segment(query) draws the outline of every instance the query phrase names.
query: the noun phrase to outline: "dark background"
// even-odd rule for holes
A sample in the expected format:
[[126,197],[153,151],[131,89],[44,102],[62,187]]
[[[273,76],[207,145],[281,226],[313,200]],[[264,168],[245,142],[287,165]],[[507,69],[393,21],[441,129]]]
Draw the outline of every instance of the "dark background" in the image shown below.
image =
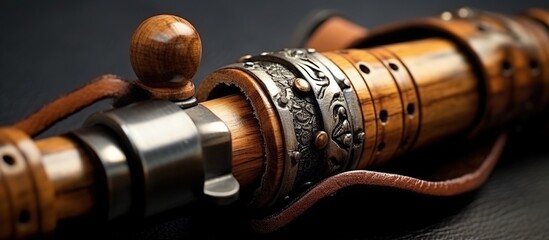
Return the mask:
[[[280,1],[273,1],[75,1],[1,1],[0,6],[0,125],[8,125],[37,109],[43,104],[71,90],[104,73],[113,73],[129,79],[135,78],[129,62],[128,51],[130,37],[139,23],[149,16],[167,13],[181,16],[193,23],[200,33],[203,45],[202,63],[194,81],[198,84],[205,75],[245,54],[253,54],[285,47],[296,25],[315,9],[335,9],[359,24],[372,28],[383,24],[432,15],[464,6],[505,13],[514,13],[532,7],[549,8],[549,2],[528,0],[514,1],[373,1]],[[256,235],[249,231],[241,217],[228,218],[216,214],[202,206],[175,214],[131,229],[123,228],[99,233],[120,238],[141,239],[219,238],[223,237],[286,238],[304,234],[322,237],[333,236],[338,239],[405,239],[409,238],[490,239],[541,239],[549,237],[549,154],[546,135],[526,133],[516,134],[498,166],[485,185],[477,191],[453,199],[428,199],[403,193],[397,193],[381,189],[352,189],[344,192],[312,209],[295,223],[278,233],[270,235]],[[46,137],[79,127],[85,117],[93,112],[109,107],[109,101],[103,101],[58,124],[39,137]],[[88,226],[87,231],[97,227]]]

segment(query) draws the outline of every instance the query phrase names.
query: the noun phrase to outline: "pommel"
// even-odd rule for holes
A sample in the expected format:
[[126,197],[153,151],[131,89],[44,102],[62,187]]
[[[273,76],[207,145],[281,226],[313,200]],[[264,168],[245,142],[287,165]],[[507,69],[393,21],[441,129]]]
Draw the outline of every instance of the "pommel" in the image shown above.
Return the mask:
[[192,79],[196,72],[201,60],[202,50],[201,41],[197,31],[189,22],[182,18],[170,15],[157,15],[147,19],[140,24],[132,36],[130,48],[130,60],[135,73],[138,78],[137,84],[149,92],[156,98],[171,100],[180,100],[189,98],[194,96],[194,86]]

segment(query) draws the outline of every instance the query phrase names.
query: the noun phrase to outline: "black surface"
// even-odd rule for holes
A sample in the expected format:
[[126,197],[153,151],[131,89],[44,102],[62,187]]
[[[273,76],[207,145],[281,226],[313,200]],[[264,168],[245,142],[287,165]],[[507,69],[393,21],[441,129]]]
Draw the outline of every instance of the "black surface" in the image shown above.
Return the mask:
[[[197,84],[208,73],[235,60],[242,55],[284,48],[296,25],[314,9],[333,9],[345,14],[350,19],[369,27],[430,15],[464,6],[506,13],[512,13],[531,7],[549,7],[549,1],[517,1],[385,1],[376,3],[363,1],[228,1],[222,2],[176,1],[3,1],[0,5],[0,91],[0,125],[7,125],[35,110],[46,102],[83,84],[94,77],[104,73],[114,73],[130,79],[134,78],[128,58],[129,40],[136,26],[147,17],[162,13],[179,15],[191,21],[199,31],[203,42],[203,60],[195,79]],[[549,237],[549,152],[545,135],[536,134],[517,137],[509,146],[502,160],[485,185],[477,191],[460,197],[448,199],[429,199],[402,193],[396,193],[382,189],[350,189],[318,205],[289,227],[275,234],[257,235],[249,231],[241,215],[230,215],[237,210],[214,211],[207,207],[196,207],[175,212],[171,216],[143,225],[127,226],[116,231],[98,233],[125,239],[213,239],[229,237],[284,238],[305,234],[320,237],[334,236],[338,239],[542,239]],[[49,136],[79,127],[83,120],[91,113],[108,107],[109,102],[105,101],[65,120],[40,136]],[[98,226],[87,226],[78,236],[96,236]]]

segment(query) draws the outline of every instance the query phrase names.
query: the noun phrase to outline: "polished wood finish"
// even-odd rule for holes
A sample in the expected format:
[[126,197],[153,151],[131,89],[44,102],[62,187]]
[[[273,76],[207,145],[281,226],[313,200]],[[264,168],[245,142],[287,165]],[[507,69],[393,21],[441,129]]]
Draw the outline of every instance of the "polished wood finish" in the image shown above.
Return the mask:
[[[468,136],[506,123],[526,113],[544,110],[549,104],[549,35],[542,25],[523,18],[517,18],[510,29],[500,19],[490,17],[451,21],[445,17],[374,31],[372,36],[379,44],[374,47],[321,52],[339,67],[350,80],[360,102],[366,134],[361,159],[358,167],[362,169],[384,164],[401,154],[423,147],[451,136]],[[96,180],[97,173],[88,154],[79,144],[64,136],[54,136],[33,142],[20,133],[2,130],[0,134],[0,185],[0,238],[23,237],[49,231],[57,222],[91,214],[97,205]],[[279,119],[270,100],[253,76],[241,70],[228,68],[216,71],[206,77],[197,94],[197,100],[225,122],[231,131],[233,154],[233,173],[243,188],[255,190],[253,207],[264,206],[273,201],[284,178],[284,142]],[[132,40],[131,57],[140,85],[171,100],[192,96],[194,89],[191,81],[200,60],[200,39],[192,26],[184,20],[170,16],[158,16],[143,22]],[[397,41],[383,34],[399,28],[431,30],[441,34]],[[518,31],[525,35],[517,40],[506,36]],[[545,19],[546,13],[528,12],[537,19]]]
[[[337,65],[344,73],[351,83],[358,97],[360,104],[363,118],[363,128],[367,130],[365,133],[362,155],[357,166],[358,169],[364,169],[369,165],[376,148],[377,134],[377,129],[376,125],[377,114],[375,105],[373,103],[372,95],[370,94],[370,90],[360,72],[359,68],[357,68],[346,58],[338,53],[330,52],[322,53]],[[363,67],[364,71],[369,71],[371,70]]]
[[[398,155],[452,135],[471,127],[477,113],[478,97],[477,80],[466,60],[459,52],[455,45],[446,40],[436,38],[396,44],[365,50],[348,50],[325,53],[327,57],[340,64],[347,60],[342,70],[349,76],[359,71],[363,78],[350,78],[353,85],[359,96],[363,112],[368,111],[369,115],[363,114],[366,132],[365,147],[359,168],[364,168],[370,165],[379,165],[384,163]],[[364,109],[365,106],[373,106],[375,113],[368,109]],[[375,141],[374,148],[368,145]]]
[[[421,114],[421,122],[419,128],[419,134],[412,148],[418,148],[467,130],[472,127],[476,116],[479,112],[478,108],[479,100],[478,81],[466,59],[451,42],[440,39],[428,39],[406,44],[397,44],[386,46],[387,50],[393,52],[402,62],[413,77],[419,99],[417,105],[416,111]],[[419,50],[423,54],[416,54]]]
[[[262,162],[263,168],[261,174],[255,176],[261,176],[259,187],[256,188],[251,207],[261,207],[273,201],[279,190],[283,177],[285,158],[285,153],[280,149],[284,149],[284,142],[281,124],[277,113],[271,101],[254,77],[241,70],[235,69],[222,69],[207,75],[197,92],[197,99],[208,107],[207,101],[211,101],[216,98],[233,94],[238,94],[245,97],[249,104],[247,108],[243,107],[237,110],[245,112],[237,115],[249,116],[250,112],[256,119],[259,126],[259,131],[252,131],[249,133],[258,133],[262,135],[258,137],[263,140],[263,146],[255,150],[265,152],[258,158],[251,158],[246,161],[256,165],[257,161]],[[222,103],[228,105],[233,104],[232,100]],[[240,131],[251,131],[248,129],[243,129]],[[233,161],[239,161],[234,158]],[[259,181],[258,178],[253,181]],[[227,98],[230,100],[235,98]]]
[[207,108],[220,118],[227,126],[231,132],[232,146],[232,158],[233,174],[244,190],[256,184],[260,178],[264,168],[264,143],[258,121],[255,117],[248,101],[243,96],[236,94],[227,96],[213,99],[209,101],[205,101],[200,104]]
[[54,189],[50,180],[44,171],[43,164],[40,153],[37,147],[29,137],[24,133],[14,128],[0,128],[0,155],[1,159],[0,166],[0,221],[2,226],[0,228],[0,239],[13,238],[18,238],[45,237],[52,233],[55,228],[57,222],[54,204]]
[[366,104],[373,104],[376,112],[373,124],[369,126],[365,125],[365,131],[375,131],[376,135],[375,148],[373,152],[369,152],[363,153],[362,160],[366,154],[372,159],[366,161],[372,164],[378,163],[382,160],[392,158],[399,146],[402,138],[403,124],[402,103],[399,94],[398,87],[389,69],[370,52],[361,50],[346,50],[343,55],[351,61],[361,70],[362,77],[368,86],[371,102]]
[[131,40],[130,51],[130,58],[133,69],[138,78],[137,83],[144,89],[150,92],[153,97],[172,100],[185,99],[194,96],[194,86],[192,82],[192,78],[195,74],[200,63],[202,52],[202,47],[200,38],[197,31],[189,22],[182,18],[170,15],[158,15],[149,18],[142,22],[136,30]]
[[58,220],[82,217],[91,213],[96,202],[94,189],[95,179],[95,173],[87,154],[72,140],[68,138],[60,136],[54,136],[54,137],[38,140],[36,144],[40,151],[42,156],[42,162],[48,178],[53,184],[55,191],[55,205],[56,215]]

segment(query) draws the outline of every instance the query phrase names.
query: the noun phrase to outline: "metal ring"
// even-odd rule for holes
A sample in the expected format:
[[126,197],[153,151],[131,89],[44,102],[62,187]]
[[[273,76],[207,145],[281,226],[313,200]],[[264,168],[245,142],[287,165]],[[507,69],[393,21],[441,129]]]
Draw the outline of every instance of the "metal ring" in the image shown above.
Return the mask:
[[329,71],[334,77],[340,87],[347,104],[352,125],[352,130],[353,142],[352,151],[350,154],[350,161],[344,169],[347,170],[352,170],[357,168],[362,152],[364,142],[365,134],[363,123],[363,115],[358,97],[350,81],[338,66],[321,54],[316,53],[314,56],[317,60],[324,64]]
[[153,100],[136,103],[125,107],[95,114],[86,120],[85,126],[102,125],[116,132],[123,142],[127,154],[130,169],[132,173],[132,183],[139,186],[134,187],[135,193],[134,203],[137,209],[142,210],[145,217],[165,211],[189,202],[201,195],[204,182],[204,174],[202,166],[202,151],[198,131],[192,119],[173,102]]
[[238,198],[239,192],[239,184],[232,174],[232,142],[230,130],[223,121],[208,109],[200,104],[184,110],[194,122],[200,136],[203,158],[203,165],[205,178],[203,194],[211,201],[217,204],[222,205],[234,202]]
[[[313,49],[286,49],[278,52],[263,53],[259,56],[253,57],[249,61],[268,61],[275,62],[287,67],[297,75],[306,80],[309,84],[316,99],[323,120],[324,130],[330,138],[325,148],[325,157],[328,168],[326,174],[331,175],[344,170],[349,165],[356,165],[359,156],[355,156],[350,160],[355,145],[361,145],[364,134],[358,134],[356,126],[359,122],[355,119],[362,114],[355,114],[361,111],[355,98],[343,93],[338,82],[340,79],[344,84],[346,78],[343,73],[338,73],[336,65],[329,68],[317,59],[323,57]],[[346,95],[357,104],[352,104],[353,110],[350,110]],[[331,69],[339,76],[335,76]],[[323,59],[326,63],[330,60]]]
[[113,133],[110,133],[108,129],[98,126],[88,128],[84,128],[73,131],[71,135],[82,141],[96,156],[100,165],[103,170],[107,190],[107,216],[110,221],[129,213],[132,201],[131,194],[131,181],[130,172],[126,156],[123,151],[121,144],[117,141]]
[[284,172],[281,186],[271,204],[278,200],[281,196],[285,196],[295,189],[296,186],[306,185],[306,183],[319,180],[325,166],[320,160],[320,153],[313,149],[315,133],[320,130],[321,123],[317,113],[314,99],[305,92],[301,92],[294,89],[295,82],[300,80],[296,78],[294,74],[280,64],[269,62],[247,62],[240,64],[235,64],[225,67],[243,70],[256,78],[260,84],[271,98],[278,113],[282,128],[285,146],[285,155]]

